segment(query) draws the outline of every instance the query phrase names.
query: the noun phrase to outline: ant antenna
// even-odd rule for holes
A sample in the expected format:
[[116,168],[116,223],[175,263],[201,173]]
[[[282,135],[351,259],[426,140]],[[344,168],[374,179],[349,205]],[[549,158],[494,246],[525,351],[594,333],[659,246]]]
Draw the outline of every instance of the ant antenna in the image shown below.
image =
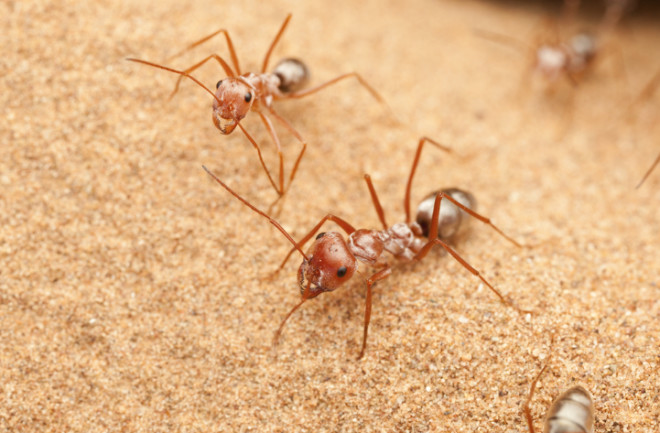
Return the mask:
[[220,104],[222,103],[216,95],[206,86],[197,79],[186,72],[177,70],[167,67],[150,62],[138,59],[132,58],[127,58],[126,60],[143,64],[158,68],[184,76],[189,78],[212,95],[215,100]]
[[294,246],[301,254],[305,260],[309,260],[308,256],[301,249],[287,231],[275,220],[267,214],[254,206],[234,191],[211,172],[208,168],[203,165],[202,168],[218,183],[231,194],[252,210],[265,218],[283,234]]

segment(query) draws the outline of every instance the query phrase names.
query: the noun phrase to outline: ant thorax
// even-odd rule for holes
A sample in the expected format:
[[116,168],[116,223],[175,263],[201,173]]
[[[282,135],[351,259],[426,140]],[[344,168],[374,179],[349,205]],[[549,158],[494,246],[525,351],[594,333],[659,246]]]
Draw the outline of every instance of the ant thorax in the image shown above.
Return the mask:
[[350,250],[357,259],[371,266],[375,266],[384,265],[386,262],[382,254],[385,251],[391,254],[398,259],[408,261],[412,260],[417,252],[422,248],[426,241],[421,238],[421,230],[417,224],[397,223],[385,230],[367,230],[365,229],[357,230],[350,235],[348,239],[348,245]]
[[388,229],[378,232],[378,238],[383,244],[384,249],[398,259],[406,261],[411,261],[420,249],[426,244],[426,240],[420,237],[421,231],[417,223],[408,224],[404,223],[396,223]]
[[247,73],[242,76],[243,79],[250,84],[255,91],[255,99],[251,110],[258,111],[263,107],[270,107],[275,99],[281,98],[282,94],[279,89],[280,83],[280,79],[276,75],[268,73],[259,74],[251,73]]

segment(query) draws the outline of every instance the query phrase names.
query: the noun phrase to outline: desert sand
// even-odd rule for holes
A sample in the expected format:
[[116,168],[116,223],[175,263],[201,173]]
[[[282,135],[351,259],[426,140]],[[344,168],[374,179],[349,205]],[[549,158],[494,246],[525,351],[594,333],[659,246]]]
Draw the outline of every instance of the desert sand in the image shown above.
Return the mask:
[[[22,432],[186,431],[264,432],[527,432],[521,409],[533,377],[547,364],[531,406],[538,431],[552,399],[577,382],[593,392],[598,432],[653,432],[660,423],[660,325],[659,250],[660,170],[636,191],[635,185],[660,150],[659,93],[630,110],[624,109],[658,69],[659,21],[641,14],[627,19],[612,38],[621,55],[607,54],[575,88],[564,80],[551,87],[537,76],[521,88],[526,58],[506,46],[475,36],[475,29],[488,29],[530,42],[538,32],[543,10],[498,2],[419,0],[309,2],[291,1],[166,1],[2,2],[0,160],[0,430]],[[369,342],[364,358],[358,361],[364,312],[366,268],[346,286],[308,302],[290,320],[275,351],[270,348],[275,329],[300,296],[296,274],[301,259],[296,255],[274,279],[267,280],[291,246],[277,230],[221,189],[200,168],[205,165],[259,208],[266,209],[276,196],[241,131],[223,137],[211,123],[211,97],[189,80],[170,101],[175,75],[124,60],[131,56],[183,69],[212,53],[228,57],[225,41],[219,37],[171,61],[167,57],[220,27],[230,30],[243,70],[257,70],[271,40],[288,12],[294,16],[273,57],[298,56],[310,66],[313,84],[357,70],[385,97],[393,115],[354,81],[345,81],[313,98],[278,102],[276,108],[310,143],[297,178],[276,217],[295,239],[303,236],[321,217],[331,212],[364,229],[380,227],[362,175],[371,174],[390,223],[403,220],[403,193],[418,137],[428,135],[452,147],[451,155],[426,147],[412,193],[415,203],[435,189],[458,186],[475,194],[481,212],[525,247],[519,249],[476,220],[454,247],[511,301],[534,314],[521,314],[506,306],[463,267],[438,249],[420,263],[396,265],[393,275],[375,286]],[[263,146],[268,166],[276,167],[275,149],[255,114],[243,123]],[[280,129],[288,171],[300,146],[294,137]],[[194,74],[211,89],[224,73],[211,63]],[[598,15],[584,16],[580,24],[595,25]]]

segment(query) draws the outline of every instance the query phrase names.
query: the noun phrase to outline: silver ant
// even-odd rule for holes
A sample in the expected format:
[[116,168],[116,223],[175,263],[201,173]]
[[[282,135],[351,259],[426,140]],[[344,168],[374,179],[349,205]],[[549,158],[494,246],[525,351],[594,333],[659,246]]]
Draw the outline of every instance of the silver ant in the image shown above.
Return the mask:
[[[242,73],[232,41],[227,30],[221,29],[191,44],[170,58],[175,57],[209,40],[219,34],[224,34],[227,43],[233,68],[219,55],[212,54],[185,70],[177,70],[147,61],[131,58],[127,60],[144,64],[180,75],[170,98],[177,92],[184,77],[189,78],[213,96],[213,123],[222,134],[230,134],[236,127],[240,128],[257,152],[261,165],[278,196],[282,197],[286,192],[284,184],[284,159],[280,141],[269,115],[279,122],[301,143],[302,147],[289,176],[289,187],[292,182],[306,149],[306,143],[298,132],[271,107],[274,101],[282,99],[297,99],[313,94],[345,78],[354,77],[380,102],[384,102],[381,96],[356,72],[344,74],[312,88],[300,90],[308,80],[309,72],[304,63],[297,59],[287,58],[276,65],[272,72],[267,72],[270,56],[286,28],[292,15],[288,14],[266,53],[259,73]],[[264,161],[260,147],[240,122],[251,110],[258,113],[276,147],[279,159],[279,179],[276,185]],[[226,73],[227,77],[218,81],[214,92],[190,74],[210,60],[216,60]]]
[[[454,236],[460,228],[464,212],[490,226],[503,237],[519,247],[519,243],[506,235],[487,218],[470,209],[477,204],[471,194],[454,188],[433,193],[421,203],[417,213],[416,221],[412,222],[410,208],[410,192],[414,176],[424,144],[428,142],[443,150],[449,150],[431,139],[425,137],[420,139],[408,179],[404,199],[406,221],[389,226],[369,174],[364,176],[376,211],[383,229],[357,229],[340,217],[328,213],[297,243],[280,224],[266,213],[258,209],[230,188],[205,167],[208,174],[238,200],[258,214],[269,220],[294,246],[277,269],[281,270],[293,252],[298,251],[303,259],[298,271],[298,278],[302,300],[290,310],[281,323],[274,336],[273,345],[277,343],[285,324],[292,314],[308,300],[335,290],[347,282],[355,273],[360,263],[378,270],[365,280],[367,288],[362,345],[358,360],[365,354],[372,303],[372,286],[391,275],[392,267],[383,253],[387,252],[400,262],[414,262],[422,260],[435,245],[440,245],[464,267],[478,278],[505,304],[522,313],[531,313],[526,310],[522,310],[509,301],[442,239],[440,235]],[[333,231],[316,234],[327,220],[335,223],[349,236],[346,241],[340,232]],[[306,254],[302,249],[307,242],[316,235],[315,239]],[[453,206],[445,208],[440,206],[443,199],[448,200]]]
[[[553,83],[562,77],[567,78],[573,86],[577,85],[580,79],[594,64],[602,48],[603,35],[612,31],[623,15],[629,4],[628,0],[612,0],[607,6],[604,17],[597,32],[581,31],[574,34],[569,38],[561,40],[554,22],[549,23],[553,28],[552,37],[538,36],[532,45],[507,35],[483,30],[477,30],[476,34],[487,39],[506,44],[526,54],[529,59],[529,65],[524,75],[528,78],[531,72],[536,71],[542,75],[548,82]],[[580,0],[564,0],[563,21],[573,21],[581,2]]]
[[[594,429],[594,417],[593,398],[587,389],[578,385],[570,388],[555,399],[546,414],[543,431],[545,433],[593,433]],[[535,389],[537,383],[541,376],[547,368],[549,364],[546,364],[535,378],[530,387],[529,395],[523,407],[524,412],[530,433],[535,433],[531,411],[529,406],[531,402]]]

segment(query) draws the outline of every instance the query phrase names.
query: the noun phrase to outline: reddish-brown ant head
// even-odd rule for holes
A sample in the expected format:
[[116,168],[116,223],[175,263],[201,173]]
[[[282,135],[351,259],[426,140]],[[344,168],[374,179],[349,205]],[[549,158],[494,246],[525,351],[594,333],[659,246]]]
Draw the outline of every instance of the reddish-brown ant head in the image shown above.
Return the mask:
[[247,115],[255,99],[254,90],[239,78],[230,77],[219,81],[216,86],[217,89],[215,93],[216,98],[213,103],[213,121],[216,127],[224,134],[230,134],[241,120]]
[[319,233],[307,253],[309,260],[304,260],[299,269],[299,281],[303,296],[307,287],[309,287],[308,297],[313,298],[324,292],[333,291],[352,277],[357,267],[357,262],[340,233],[335,232]]

